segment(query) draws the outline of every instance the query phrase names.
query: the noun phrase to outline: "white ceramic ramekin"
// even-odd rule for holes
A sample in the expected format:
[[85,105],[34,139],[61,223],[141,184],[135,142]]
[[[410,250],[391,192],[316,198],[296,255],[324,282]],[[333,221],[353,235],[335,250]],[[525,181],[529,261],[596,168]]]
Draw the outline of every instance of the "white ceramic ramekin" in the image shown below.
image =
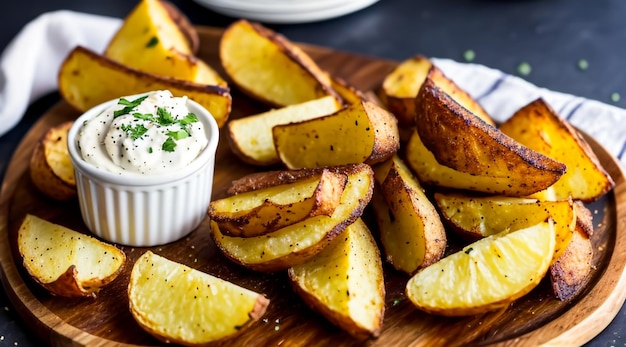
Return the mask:
[[130,173],[120,175],[95,166],[83,160],[76,143],[77,134],[85,121],[94,117],[118,101],[116,99],[101,104],[92,108],[76,119],[68,134],[68,148],[75,173],[79,204],[83,220],[92,233],[105,240],[115,243],[129,246],[144,247],[163,245],[183,238],[196,228],[206,216],[211,199],[214,169],[215,155],[219,138],[219,127],[210,112],[189,98],[186,105],[203,124],[209,141],[206,147],[187,167],[168,174],[149,176]]

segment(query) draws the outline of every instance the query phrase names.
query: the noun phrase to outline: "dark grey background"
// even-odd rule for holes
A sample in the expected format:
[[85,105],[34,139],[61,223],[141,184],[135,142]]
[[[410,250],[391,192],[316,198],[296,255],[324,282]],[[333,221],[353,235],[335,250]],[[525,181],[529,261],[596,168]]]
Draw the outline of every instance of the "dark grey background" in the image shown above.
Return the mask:
[[[490,0],[382,0],[372,6],[358,12],[338,18],[314,23],[281,25],[266,24],[294,41],[305,42],[388,59],[402,60],[418,53],[431,57],[444,57],[462,61],[464,51],[473,50],[477,56],[474,61],[516,75],[518,65],[523,62],[529,63],[533,71],[524,78],[539,86],[626,107],[626,0]],[[26,23],[45,12],[61,9],[68,9],[95,14],[123,17],[136,5],[136,1],[122,0],[85,1],[81,0],[17,0],[0,13],[0,50],[4,48]],[[10,157],[21,138],[42,113],[60,99],[56,91],[38,100],[31,106],[18,126],[0,138],[0,179],[4,174]],[[31,346],[42,345],[32,335],[13,309],[4,292],[0,292],[0,346]],[[235,19],[217,14],[189,0],[172,0],[195,24],[225,27]],[[613,322],[598,336],[587,346],[626,346],[626,309],[623,308]],[[583,70],[577,66],[580,59],[588,61],[588,68]],[[612,92],[622,96],[619,102],[610,101]]]

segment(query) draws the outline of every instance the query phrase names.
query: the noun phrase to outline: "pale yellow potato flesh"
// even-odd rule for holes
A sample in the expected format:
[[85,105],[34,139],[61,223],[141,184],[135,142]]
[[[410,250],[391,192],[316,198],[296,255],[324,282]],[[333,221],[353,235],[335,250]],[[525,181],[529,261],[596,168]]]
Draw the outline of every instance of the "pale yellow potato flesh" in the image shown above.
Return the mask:
[[128,295],[130,311],[133,317],[141,327],[161,341],[189,346],[202,346],[219,341],[225,341],[241,333],[261,318],[265,313],[270,301],[261,294],[166,258],[148,250],[138,258],[132,269],[128,286]]
[[336,325],[355,336],[368,338],[380,336],[385,307],[385,290],[382,264],[377,244],[365,223],[360,218],[349,226],[321,252],[307,262],[293,267],[288,270],[289,278],[296,291],[311,308],[319,312]]

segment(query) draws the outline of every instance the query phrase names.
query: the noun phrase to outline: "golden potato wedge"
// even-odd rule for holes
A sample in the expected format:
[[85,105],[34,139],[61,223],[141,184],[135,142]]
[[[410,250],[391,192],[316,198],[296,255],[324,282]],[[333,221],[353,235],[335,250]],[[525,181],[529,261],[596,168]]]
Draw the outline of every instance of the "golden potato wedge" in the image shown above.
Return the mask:
[[22,258],[24,267],[37,283],[54,295],[69,297],[95,297],[100,290],[117,278],[124,266],[126,259],[125,253],[113,245],[101,241],[90,236],[51,222],[31,214],[26,214],[18,232],[17,242],[19,253]]
[[191,48],[184,33],[176,22],[170,15],[171,7],[167,8],[161,0],[141,0],[124,19],[122,24],[108,44],[104,52],[105,56],[129,67],[155,74],[187,80],[191,80],[195,74],[196,66]]
[[217,223],[222,233],[229,236],[252,237],[263,235],[306,219],[320,215],[330,216],[339,204],[347,179],[346,175],[327,170],[323,170],[320,174],[287,184],[275,186],[226,197],[211,202],[208,211],[209,217]]
[[176,5],[169,1],[165,0],[161,0],[162,6],[164,6],[167,11],[169,16],[176,24],[185,37],[188,46],[191,52],[194,56],[198,51],[200,43],[199,36],[195,26],[194,26],[189,19]]
[[320,313],[334,324],[356,337],[363,339],[379,337],[383,321],[385,306],[385,290],[382,264],[379,251],[376,243],[365,223],[359,218],[349,226],[322,251],[310,260],[287,270],[293,288],[311,309]]
[[58,76],[59,92],[65,101],[78,110],[82,112],[100,103],[127,95],[132,95],[154,90],[166,89],[171,91],[174,96],[187,96],[207,108],[215,118],[220,127],[225,124],[231,111],[232,100],[229,88],[213,85],[206,85],[164,77],[140,71],[118,63],[81,46],[76,46],[68,55],[62,63]]
[[287,170],[276,170],[255,172],[244,176],[238,179],[231,181],[231,183],[227,189],[227,194],[233,195],[248,192],[254,190],[263,189],[280,185],[292,183],[302,179],[309,178],[313,176],[321,174],[321,172],[328,168],[305,168],[307,169]]
[[374,164],[386,160],[398,151],[400,145],[397,121],[393,115],[380,107],[368,101],[361,101],[338,111],[330,115],[299,122],[277,125],[272,128],[273,137],[276,151],[282,163],[290,169],[306,168],[342,165],[360,163]]
[[550,266],[550,278],[554,294],[559,300],[566,301],[573,299],[584,287],[588,280],[592,269],[593,247],[589,238],[585,231],[583,226],[577,225],[571,241],[568,245],[563,254]]
[[566,168],[564,164],[526,147],[480,119],[458,104],[443,91],[437,87],[427,77],[416,99],[417,115],[417,132],[422,143],[432,154],[439,164],[476,177],[489,177],[493,180],[504,179],[510,190],[520,187],[515,196],[528,195],[548,187],[558,180],[564,173]]
[[495,177],[483,175],[475,175],[456,170],[438,163],[433,154],[423,144],[417,130],[414,129],[409,138],[405,147],[405,160],[407,164],[416,175],[419,181],[424,185],[467,190],[487,193],[497,195],[504,195],[516,197],[523,196],[527,196],[545,189],[546,182],[536,182],[533,177],[519,176],[521,175]]
[[244,238],[227,236],[222,234],[216,222],[211,221],[211,235],[216,244],[226,257],[239,264],[254,270],[270,272],[280,271],[307,261],[324,249],[329,243],[349,225],[361,216],[365,207],[370,201],[374,184],[373,170],[369,165],[363,164],[353,165],[331,168],[337,172],[347,174],[348,180],[339,204],[332,215],[312,217],[262,236]]
[[434,314],[448,316],[462,316],[479,314],[504,307],[526,294],[536,287],[547,272],[553,257],[555,245],[555,232],[553,222],[549,220],[527,228],[511,232],[505,231],[479,240],[419,271],[406,284],[406,295],[418,309]]
[[36,188],[45,195],[53,199],[61,201],[66,201],[75,198],[77,195],[74,168],[70,160],[69,155],[67,141],[67,134],[74,121],[67,121],[49,128],[40,141],[35,145],[30,160],[29,173],[32,181]]
[[504,230],[512,231],[532,226],[549,218],[554,219],[556,238],[554,261],[561,256],[572,239],[576,225],[576,215],[573,200],[547,201],[541,201],[536,199],[499,196],[474,196],[458,193],[447,193],[435,192],[434,199],[442,217],[451,228],[470,240],[474,240],[498,233]]
[[461,105],[490,124],[495,125],[495,123],[482,106],[452,80],[448,77],[426,57],[422,55],[416,55],[403,61],[393,70],[386,76],[377,94],[383,103],[398,119],[399,124],[403,126],[411,126],[415,124],[416,109],[415,106],[415,99],[424,81],[427,77],[435,83],[435,85],[443,90]]
[[267,111],[262,113],[232,120],[228,122],[228,137],[231,149],[241,160],[250,164],[264,166],[276,164],[281,162],[276,152],[272,132],[272,127],[276,125],[283,124],[311,119],[334,113],[341,109],[342,105],[334,96],[327,96],[321,98],[301,103]]
[[280,34],[258,23],[242,19],[234,22],[226,28],[220,41],[219,52],[221,63],[227,75],[241,91],[258,100],[274,107],[283,107],[288,105],[297,104],[330,95],[338,97],[332,88],[329,76],[299,47]]
[[337,93],[343,101],[344,105],[349,105],[354,104],[360,102],[364,100],[369,100],[365,93],[349,83],[345,80],[337,76],[330,75],[331,86]]
[[595,201],[613,188],[615,183],[609,174],[604,169],[593,151],[582,135],[566,120],[558,115],[543,99],[539,98],[521,108],[499,127],[501,131],[525,146],[561,162],[567,166],[567,172],[553,184],[557,199],[566,199],[571,198],[587,202]]
[[424,192],[419,183],[399,157],[396,155],[387,161],[374,167],[376,180],[379,188],[375,190],[374,195],[380,195],[380,200],[373,197],[371,205],[375,213],[379,231],[379,235],[387,261],[396,269],[412,275],[419,269],[430,265],[436,262],[443,256],[446,249],[447,241],[445,230],[439,214]]
[[128,295],[130,311],[133,317],[143,329],[165,343],[173,343],[189,346],[205,346],[218,341],[225,341],[243,332],[263,316],[270,302],[265,296],[235,284],[168,259],[148,250],[138,258],[132,269],[128,286]]

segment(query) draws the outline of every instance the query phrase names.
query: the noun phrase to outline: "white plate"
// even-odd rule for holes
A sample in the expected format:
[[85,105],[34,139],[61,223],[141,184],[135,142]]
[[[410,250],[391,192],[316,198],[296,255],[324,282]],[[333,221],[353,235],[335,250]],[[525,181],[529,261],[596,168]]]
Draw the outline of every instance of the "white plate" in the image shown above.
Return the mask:
[[[371,5],[379,0],[364,0],[342,1],[340,5],[336,2],[334,6],[329,6],[312,10],[301,11],[297,10],[287,11],[283,10],[278,12],[274,11],[261,11],[245,9],[235,9],[229,6],[223,6],[224,0],[220,1],[210,0],[194,0],[199,4],[221,14],[237,18],[244,18],[266,23],[289,24],[311,22],[333,18],[348,14],[362,9]],[[321,1],[327,5],[330,1]]]
[[312,11],[319,11],[347,5],[347,3],[360,3],[364,0],[328,0],[306,1],[301,1],[287,2],[279,0],[263,0],[259,1],[243,0],[202,0],[202,2],[213,7],[234,11],[254,12],[258,12],[278,14],[290,14],[307,12]]

